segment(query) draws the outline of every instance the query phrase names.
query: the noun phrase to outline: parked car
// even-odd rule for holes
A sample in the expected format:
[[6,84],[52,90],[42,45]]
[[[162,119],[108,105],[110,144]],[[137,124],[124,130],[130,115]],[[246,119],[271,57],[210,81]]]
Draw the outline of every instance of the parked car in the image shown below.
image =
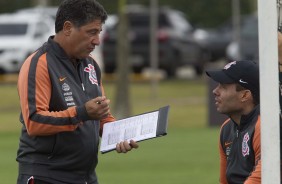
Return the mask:
[[19,9],[15,12],[20,13],[39,13],[43,15],[47,15],[51,16],[55,21],[56,15],[58,8],[57,6],[36,6],[34,7]]
[[226,21],[226,22],[219,26],[215,28],[206,29],[202,28],[199,28],[195,30],[194,35],[195,38],[204,50],[205,49],[210,56],[210,61],[216,61],[223,58],[226,58],[226,49],[232,40],[232,22],[230,21]]
[[22,64],[27,57],[29,55],[38,49],[48,38],[52,34],[54,34],[54,21],[51,17],[36,13],[14,13],[10,14],[4,14],[0,15],[0,73],[14,72],[18,72]]
[[[185,65],[189,65],[193,66],[198,74],[202,73],[205,62],[203,51],[200,46],[195,40],[193,36],[193,28],[185,17],[183,13],[177,10],[166,8],[160,8],[158,16],[158,30],[157,34],[159,46],[159,68],[165,70],[169,76],[174,76],[178,67]],[[137,73],[141,72],[146,67],[150,67],[150,14],[148,8],[141,6],[131,6],[127,8],[127,15],[129,23],[130,56],[129,60],[131,64],[133,71]],[[106,73],[111,73],[115,71],[117,64],[117,29],[118,21],[117,24],[110,29],[107,29],[104,35],[103,48],[104,68]]]
[[241,27],[241,31],[240,36],[241,34],[240,44],[236,41],[231,42],[227,48],[226,52],[228,60],[252,60],[258,62],[259,56],[258,35],[258,19],[257,14],[253,14],[251,15],[245,16],[242,18]]
[[[113,14],[109,14],[107,19],[104,25],[103,24],[103,29],[101,33],[100,34],[100,45],[95,47],[95,48],[91,53],[92,56],[96,61],[100,67],[101,71],[105,70],[104,69],[103,59],[102,52],[103,42],[103,38],[102,40],[105,30],[109,27],[111,27],[116,24],[117,20],[117,16]],[[55,20],[58,7],[54,6],[43,7],[41,6],[35,6],[37,7],[25,8],[17,10],[17,12],[22,13],[38,13],[46,15],[46,14],[50,16]]]

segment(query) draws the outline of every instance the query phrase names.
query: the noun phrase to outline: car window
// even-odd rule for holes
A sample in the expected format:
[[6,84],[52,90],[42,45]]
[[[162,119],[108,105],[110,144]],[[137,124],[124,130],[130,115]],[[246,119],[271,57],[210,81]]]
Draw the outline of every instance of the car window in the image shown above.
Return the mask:
[[7,35],[25,35],[27,32],[28,25],[23,23],[21,24],[11,24],[7,23],[7,24],[2,23],[1,25],[0,23],[0,36]]
[[129,17],[129,25],[132,27],[148,27],[149,23],[149,16],[144,14],[129,14],[128,19]]
[[171,11],[169,15],[170,19],[171,19],[171,23],[178,29],[182,30],[183,31],[187,31],[192,30],[192,27],[182,13],[175,11]]
[[164,14],[160,14],[159,17],[158,21],[159,25],[159,27],[167,27],[171,26],[171,25],[166,15]]
[[[131,27],[149,27],[150,25],[150,15],[148,14],[129,14],[129,23]],[[165,15],[163,14],[159,14],[158,21],[159,27],[165,27],[170,26],[170,25]]]

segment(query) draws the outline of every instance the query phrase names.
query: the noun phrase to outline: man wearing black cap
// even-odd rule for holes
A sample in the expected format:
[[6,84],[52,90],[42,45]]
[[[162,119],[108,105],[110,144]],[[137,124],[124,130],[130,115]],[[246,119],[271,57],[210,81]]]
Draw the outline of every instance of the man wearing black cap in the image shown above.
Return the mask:
[[207,71],[206,74],[215,81],[219,83],[217,87],[213,91],[215,98],[215,104],[218,112],[228,115],[229,119],[226,120],[221,127],[219,144],[220,158],[220,183],[223,184],[231,183],[236,184],[257,184],[261,183],[261,162],[260,157],[261,153],[260,134],[260,121],[259,98],[259,69],[257,64],[252,61],[234,61],[229,63],[221,70],[217,70]]

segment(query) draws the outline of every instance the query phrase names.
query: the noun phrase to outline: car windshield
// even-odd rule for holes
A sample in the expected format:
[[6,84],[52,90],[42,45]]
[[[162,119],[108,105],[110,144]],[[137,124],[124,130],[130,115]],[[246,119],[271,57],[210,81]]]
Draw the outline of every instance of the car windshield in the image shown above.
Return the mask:
[[26,34],[28,25],[26,24],[10,24],[6,23],[8,24],[0,24],[0,36],[9,35],[22,35]]

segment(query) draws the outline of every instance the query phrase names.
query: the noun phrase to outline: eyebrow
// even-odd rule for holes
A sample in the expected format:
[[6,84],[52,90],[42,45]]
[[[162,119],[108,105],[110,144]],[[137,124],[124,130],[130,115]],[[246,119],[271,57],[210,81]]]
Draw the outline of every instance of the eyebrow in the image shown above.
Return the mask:
[[102,31],[102,27],[101,29],[94,28],[94,29],[85,30],[88,32],[93,32],[93,31],[97,32],[101,32]]

